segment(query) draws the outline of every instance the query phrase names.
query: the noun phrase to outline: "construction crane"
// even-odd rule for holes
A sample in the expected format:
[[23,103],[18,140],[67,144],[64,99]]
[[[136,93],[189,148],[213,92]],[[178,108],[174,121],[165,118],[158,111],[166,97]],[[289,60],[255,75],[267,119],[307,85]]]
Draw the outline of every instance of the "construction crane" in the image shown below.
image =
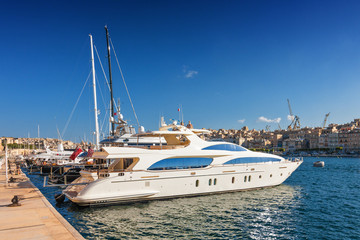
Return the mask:
[[293,117],[293,115],[290,103],[289,99],[287,99],[289,111],[291,117]]
[[302,128],[301,127],[300,122],[300,118],[296,115],[295,115],[293,128],[294,130]]
[[324,121],[323,122],[323,128],[325,128],[327,120],[330,114],[330,112],[326,114],[325,117]]
[[290,130],[292,129],[292,125],[294,121],[295,118],[294,118],[291,107],[289,99],[287,99],[289,111],[292,122],[291,123],[288,127],[287,129]]
[[301,127],[300,123],[300,119],[296,114],[295,116],[293,115],[289,99],[287,99],[288,105],[290,116],[292,120],[292,121],[288,127],[287,129],[290,130],[295,129],[293,130],[297,129],[300,129]]

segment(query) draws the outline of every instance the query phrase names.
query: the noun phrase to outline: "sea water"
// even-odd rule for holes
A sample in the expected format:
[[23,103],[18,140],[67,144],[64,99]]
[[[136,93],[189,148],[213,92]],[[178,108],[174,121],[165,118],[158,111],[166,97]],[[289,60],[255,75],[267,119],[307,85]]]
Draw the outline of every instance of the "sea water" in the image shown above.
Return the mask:
[[[71,224],[87,239],[232,239],[360,239],[360,159],[354,158],[304,158],[303,164],[280,186],[251,191],[166,200],[115,206],[91,208],[87,207],[78,207],[69,201],[58,205],[54,199],[54,194],[62,191],[58,188],[42,188],[43,178],[37,175],[29,175],[32,181],[64,217]],[[318,160],[325,161],[325,168],[314,168],[312,163]]]

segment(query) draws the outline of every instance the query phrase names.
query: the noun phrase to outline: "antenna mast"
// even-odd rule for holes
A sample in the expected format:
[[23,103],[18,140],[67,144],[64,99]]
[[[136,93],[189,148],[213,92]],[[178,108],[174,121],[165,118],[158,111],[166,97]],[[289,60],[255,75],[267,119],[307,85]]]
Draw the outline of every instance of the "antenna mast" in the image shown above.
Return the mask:
[[112,80],[111,63],[110,50],[109,39],[109,35],[108,30],[106,25],[105,27],[107,43],[108,57],[109,72],[109,76],[110,92],[111,102],[110,106],[111,116],[111,131],[110,135],[113,136],[114,134],[114,121],[113,123],[114,117],[114,110],[113,95]]

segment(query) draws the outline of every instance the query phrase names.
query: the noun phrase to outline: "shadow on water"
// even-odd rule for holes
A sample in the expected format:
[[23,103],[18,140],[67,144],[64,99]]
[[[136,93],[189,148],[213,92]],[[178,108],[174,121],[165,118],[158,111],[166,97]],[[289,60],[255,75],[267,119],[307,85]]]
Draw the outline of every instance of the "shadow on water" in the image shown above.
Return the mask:
[[160,201],[154,201],[96,208],[79,207],[67,201],[61,204],[55,204],[54,195],[62,190],[55,188],[42,188],[42,178],[38,179],[35,174],[31,176],[33,182],[43,193],[62,215],[87,239],[156,239],[161,238],[206,239],[340,239],[358,237],[360,233],[357,227],[360,217],[360,205],[357,196],[359,196],[360,168],[360,159],[340,159],[325,158],[325,168],[313,168],[312,163],[317,160],[313,158],[306,158],[303,163],[284,184],[276,187],[258,190],[187,198],[182,198]]

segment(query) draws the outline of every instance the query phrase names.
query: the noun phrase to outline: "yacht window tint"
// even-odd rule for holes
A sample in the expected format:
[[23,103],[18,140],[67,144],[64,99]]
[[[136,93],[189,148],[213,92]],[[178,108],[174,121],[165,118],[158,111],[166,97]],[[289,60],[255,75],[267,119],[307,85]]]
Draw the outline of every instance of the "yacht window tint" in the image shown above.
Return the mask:
[[212,163],[213,159],[211,158],[170,158],[168,159],[164,159],[157,162],[152,165],[147,169],[150,170],[165,170],[178,169],[199,168],[206,167]]
[[217,183],[217,179],[215,177],[214,181],[214,185],[218,184]]
[[267,162],[277,162],[281,160],[282,159],[267,157],[244,157],[242,158],[238,158],[230,160],[224,163],[225,165],[228,164],[239,164],[250,163]]
[[212,183],[212,179],[209,179],[209,187]]
[[218,145],[214,145],[207,147],[206,147],[201,150],[218,150],[235,151],[247,151],[246,149],[238,145],[232,144],[216,144]]

